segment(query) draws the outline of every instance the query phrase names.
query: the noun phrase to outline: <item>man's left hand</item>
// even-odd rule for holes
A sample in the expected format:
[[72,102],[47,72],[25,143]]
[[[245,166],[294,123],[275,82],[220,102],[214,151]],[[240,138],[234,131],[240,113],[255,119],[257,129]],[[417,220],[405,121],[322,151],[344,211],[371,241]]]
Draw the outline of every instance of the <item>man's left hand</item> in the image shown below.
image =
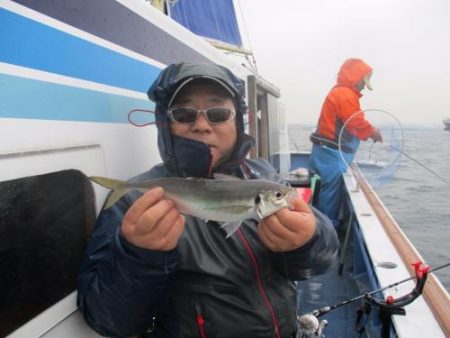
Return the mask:
[[302,246],[311,239],[315,231],[316,223],[315,217],[309,205],[300,198],[296,198],[291,202],[292,210],[284,208],[272,215],[261,220],[257,230],[259,236],[264,246],[275,252],[282,252],[294,250]]

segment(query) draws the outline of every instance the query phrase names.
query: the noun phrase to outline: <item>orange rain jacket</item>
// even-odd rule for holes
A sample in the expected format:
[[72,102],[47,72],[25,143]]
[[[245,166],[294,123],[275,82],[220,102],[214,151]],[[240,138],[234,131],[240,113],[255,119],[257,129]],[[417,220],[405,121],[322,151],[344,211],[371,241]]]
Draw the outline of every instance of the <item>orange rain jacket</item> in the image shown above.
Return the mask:
[[372,68],[360,59],[348,59],[343,64],[338,74],[337,83],[330,91],[323,104],[316,132],[323,137],[338,143],[340,132],[347,120],[349,120],[345,126],[346,131],[361,140],[367,140],[373,131],[373,126],[365,119],[364,113],[354,114],[361,111],[359,99],[362,95],[356,88],[355,85],[358,81],[362,80],[364,76],[372,71]]

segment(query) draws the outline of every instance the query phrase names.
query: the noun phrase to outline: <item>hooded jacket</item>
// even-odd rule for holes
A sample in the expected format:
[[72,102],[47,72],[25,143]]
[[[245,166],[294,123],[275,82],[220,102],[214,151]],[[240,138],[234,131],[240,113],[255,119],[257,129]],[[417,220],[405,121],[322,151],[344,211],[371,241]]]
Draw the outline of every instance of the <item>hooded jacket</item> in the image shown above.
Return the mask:
[[[291,252],[274,253],[263,247],[256,233],[257,221],[250,219],[228,239],[218,223],[186,216],[186,225],[176,249],[168,252],[151,251],[136,247],[126,241],[119,229],[125,212],[141,194],[135,191],[127,195],[110,208],[101,212],[87,249],[79,278],[78,305],[89,325],[101,334],[116,337],[124,337],[143,333],[149,337],[292,337],[296,329],[296,291],[294,281],[325,271],[335,258],[338,246],[335,232],[328,220],[318,212],[316,231],[312,239],[302,247]],[[169,132],[166,111],[171,98],[181,82],[192,76],[209,76],[224,82],[234,91],[237,111],[238,140],[232,157],[215,171],[223,172],[246,179],[276,179],[276,172],[266,161],[244,159],[253,142],[252,138],[244,133],[243,116],[246,110],[244,98],[244,83],[225,68],[215,65],[198,65],[180,64],[169,66],[163,71],[149,91],[149,97],[156,102],[158,136],[159,148],[163,163],[131,180],[136,181],[158,177],[181,176],[207,177],[210,158],[208,147],[200,142],[172,136]]]
[[148,97],[156,103],[155,116],[158,129],[158,147],[165,166],[172,175],[187,177],[206,177],[210,175],[209,164],[212,159],[207,145],[203,143],[170,134],[169,129],[170,122],[167,112],[171,100],[181,85],[190,79],[203,78],[213,78],[222,83],[233,92],[236,109],[236,121],[238,140],[232,156],[234,160],[217,169],[221,172],[231,169],[245,157],[250,149],[254,144],[254,139],[244,133],[244,118],[247,108],[245,101],[245,83],[226,68],[218,65],[204,64],[190,64],[182,63],[169,65],[159,76],[148,91]]
[[[356,88],[356,84],[372,71],[372,68],[360,59],[349,59],[344,62],[339,71],[336,84],[327,95],[323,104],[316,132],[319,136],[338,144],[350,147],[349,151],[355,151],[358,143],[356,139],[366,141],[373,131],[372,125],[365,119],[364,115],[361,111],[359,100],[362,95]],[[345,124],[345,129],[342,133],[341,142],[339,136]]]

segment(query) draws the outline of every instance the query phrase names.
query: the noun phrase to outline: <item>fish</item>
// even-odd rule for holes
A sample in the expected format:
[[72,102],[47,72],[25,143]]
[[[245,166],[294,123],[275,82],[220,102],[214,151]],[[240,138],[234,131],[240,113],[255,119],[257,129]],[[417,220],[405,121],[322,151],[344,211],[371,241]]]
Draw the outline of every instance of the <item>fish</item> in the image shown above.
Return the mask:
[[200,218],[207,221],[214,221],[219,222],[226,232],[227,238],[232,235],[248,218],[260,220],[274,213],[283,208],[290,208],[292,199],[299,197],[296,189],[289,186],[271,181],[257,179],[253,180],[247,180],[221,174],[216,174],[213,179],[172,177],[158,178],[137,182],[130,182],[98,176],[91,176],[90,180],[112,191],[108,197],[103,208],[108,209],[122,197],[130,191],[137,190],[143,193],[158,186],[164,189],[166,198],[173,200],[178,210],[183,214]]

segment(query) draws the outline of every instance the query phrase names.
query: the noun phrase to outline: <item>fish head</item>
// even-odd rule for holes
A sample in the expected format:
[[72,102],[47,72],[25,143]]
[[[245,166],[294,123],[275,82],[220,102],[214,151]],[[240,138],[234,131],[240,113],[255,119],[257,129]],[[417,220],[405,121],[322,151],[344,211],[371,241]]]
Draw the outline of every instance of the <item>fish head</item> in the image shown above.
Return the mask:
[[261,219],[270,215],[274,213],[283,208],[289,208],[291,200],[298,196],[297,192],[293,187],[280,185],[279,186],[261,191],[258,195],[255,200],[256,213]]

